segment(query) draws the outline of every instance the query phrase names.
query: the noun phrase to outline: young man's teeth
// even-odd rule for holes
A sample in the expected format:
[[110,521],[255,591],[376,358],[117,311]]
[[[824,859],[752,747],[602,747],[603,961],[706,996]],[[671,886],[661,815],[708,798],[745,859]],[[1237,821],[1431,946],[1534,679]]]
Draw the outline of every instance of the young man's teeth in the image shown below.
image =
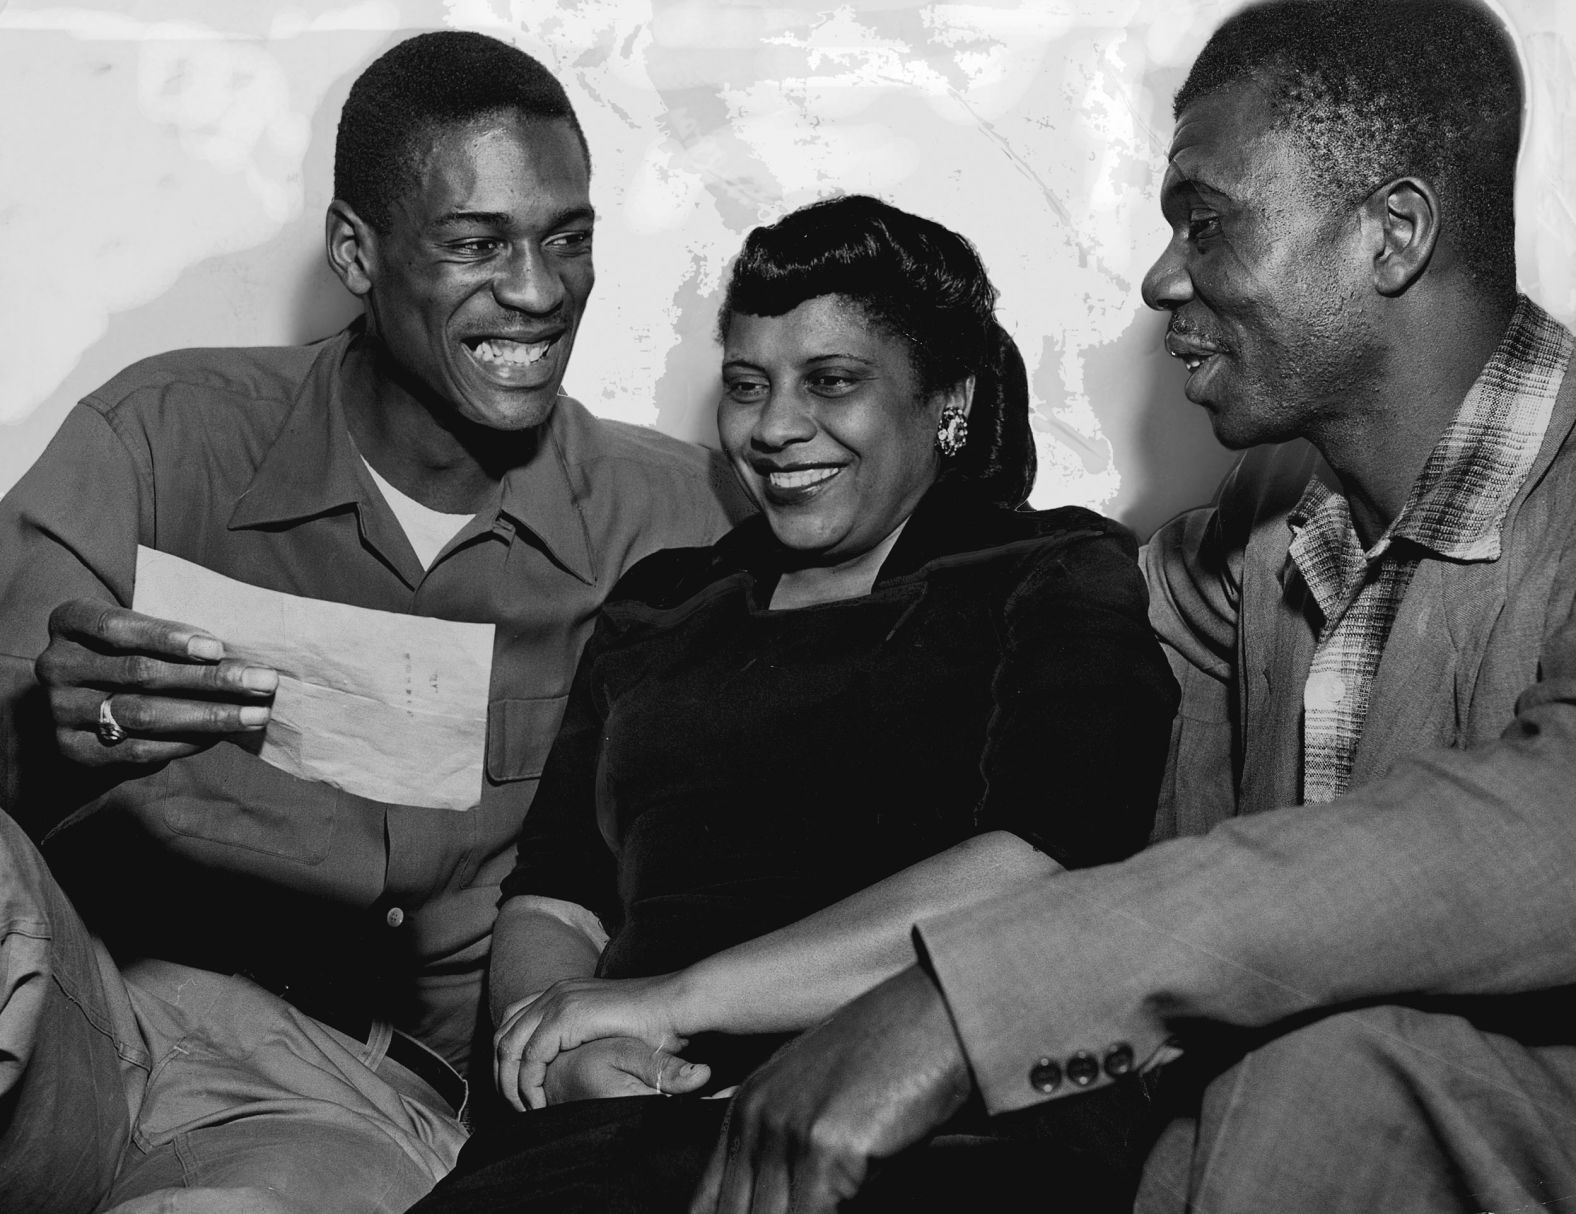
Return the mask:
[[486,362],[501,362],[516,366],[530,365],[544,356],[551,345],[550,341],[526,344],[500,339],[492,339],[479,342],[474,349],[478,360]]
[[769,480],[773,487],[781,489],[793,489],[806,487],[827,480],[840,469],[833,468],[814,468],[785,471],[774,471],[769,474]]
[[1202,364],[1204,360],[1203,357],[1197,356],[1184,357],[1184,365],[1190,373],[1196,371]]

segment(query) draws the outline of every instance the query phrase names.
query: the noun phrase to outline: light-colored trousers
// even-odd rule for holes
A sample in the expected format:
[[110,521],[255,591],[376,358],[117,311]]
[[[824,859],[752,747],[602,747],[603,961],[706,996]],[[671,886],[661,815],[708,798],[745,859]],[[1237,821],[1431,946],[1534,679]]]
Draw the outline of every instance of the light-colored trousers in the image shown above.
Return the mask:
[[1538,1043],[1576,1039],[1576,1022],[1554,1023],[1535,1014],[1520,1023],[1516,1037],[1485,1027],[1485,1019],[1399,1006],[1377,1006],[1333,1014],[1264,1041],[1204,1086],[1197,1114],[1171,1121],[1149,1157],[1137,1205],[1138,1214],[1524,1214],[1576,1211],[1576,1045]]
[[245,979],[157,961],[137,962],[122,972],[78,917],[31,842],[9,817],[0,812],[0,1210],[45,1214],[181,1214],[383,1214],[406,1210],[451,1169],[466,1134],[441,1097],[413,1072],[383,1056],[384,1044],[361,1043],[321,1024]]

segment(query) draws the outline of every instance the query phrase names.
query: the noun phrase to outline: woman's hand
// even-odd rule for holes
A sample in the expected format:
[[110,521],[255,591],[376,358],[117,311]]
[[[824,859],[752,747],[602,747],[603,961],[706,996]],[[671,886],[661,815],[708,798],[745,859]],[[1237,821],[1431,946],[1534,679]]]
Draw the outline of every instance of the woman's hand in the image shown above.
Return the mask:
[[578,978],[561,980],[542,992],[510,1004],[495,1035],[495,1072],[499,1091],[516,1107],[542,1108],[547,1102],[544,1082],[548,1065],[561,1053],[601,1038],[628,1037],[642,1040],[648,1048],[675,1054],[688,1042],[675,1016],[676,982],[673,974],[649,978],[629,979]]
[[[556,1104],[582,1099],[654,1095],[685,1095],[699,1089],[710,1077],[709,1066],[689,1063],[666,1050],[655,1050],[642,1040],[626,1037],[602,1038],[560,1053],[546,1069],[545,1088],[547,1103]],[[519,1092],[506,1093],[518,1109]]]

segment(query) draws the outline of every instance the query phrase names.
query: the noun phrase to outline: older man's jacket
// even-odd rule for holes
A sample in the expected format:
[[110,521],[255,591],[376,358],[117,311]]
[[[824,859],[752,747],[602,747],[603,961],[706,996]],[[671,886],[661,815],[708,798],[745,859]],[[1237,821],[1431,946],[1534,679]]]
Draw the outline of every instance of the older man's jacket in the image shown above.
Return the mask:
[[1167,643],[1183,692],[1158,834],[1174,836],[1124,864],[1082,871],[919,928],[988,1107],[999,1112],[1105,1083],[1112,1074],[1162,1059],[1199,1024],[1256,1027],[1353,1002],[1522,993],[1576,984],[1576,441],[1576,377],[1568,367],[1541,450],[1503,525],[1499,559],[1466,564],[1424,558],[1407,589],[1377,673],[1350,794],[1324,806],[1298,806],[1298,716],[1315,636],[1282,594],[1290,535],[1286,520],[1318,460],[1302,443],[1252,451],[1238,463],[1213,508],[1183,516],[1159,532],[1145,552],[1153,622]]

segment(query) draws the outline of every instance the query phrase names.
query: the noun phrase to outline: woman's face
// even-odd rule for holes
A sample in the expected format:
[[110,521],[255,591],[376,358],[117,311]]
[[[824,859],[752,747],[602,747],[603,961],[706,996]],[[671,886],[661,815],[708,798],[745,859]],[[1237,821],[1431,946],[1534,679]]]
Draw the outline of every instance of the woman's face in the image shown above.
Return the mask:
[[733,314],[725,345],[718,419],[720,442],[741,482],[765,514],[779,542],[821,564],[839,564],[871,551],[906,519],[937,476],[940,462],[933,443],[945,393],[924,401],[905,341],[871,326],[858,308],[830,295],[813,298],[780,317]]

